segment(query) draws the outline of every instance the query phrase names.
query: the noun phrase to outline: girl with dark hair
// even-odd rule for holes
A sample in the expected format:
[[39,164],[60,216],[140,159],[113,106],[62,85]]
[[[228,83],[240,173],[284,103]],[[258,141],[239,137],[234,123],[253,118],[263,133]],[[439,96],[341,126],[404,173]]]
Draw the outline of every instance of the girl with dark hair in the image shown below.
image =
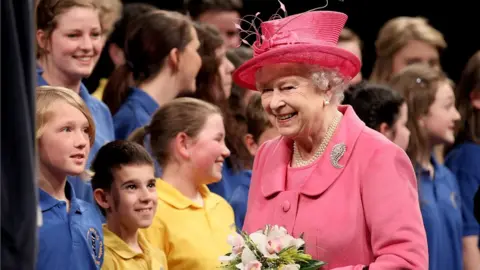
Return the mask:
[[400,94],[387,86],[366,83],[362,83],[351,87],[350,91],[345,92],[345,98],[343,104],[351,105],[359,118],[369,127],[380,132],[403,149],[406,150],[409,142],[410,132],[406,126],[408,113],[407,104]]
[[480,264],[480,251],[479,247],[480,225],[475,219],[474,214],[474,200],[475,192],[480,188],[480,168],[479,164],[480,156],[480,50],[469,59],[460,80],[455,90],[456,104],[462,118],[457,127],[457,135],[454,147],[448,154],[446,158],[446,166],[450,168],[457,178],[462,196],[463,238],[463,240],[465,269],[477,269]]
[[197,51],[200,45],[196,32],[190,20],[185,16],[179,13],[160,10],[153,10],[128,24],[124,51],[125,57],[125,63],[117,68],[110,77],[104,93],[103,100],[112,111],[115,130],[116,139],[125,139],[133,130],[150,122],[152,114],[162,105],[172,100],[180,93],[184,91],[191,92],[196,91],[195,78],[201,65],[201,60]]

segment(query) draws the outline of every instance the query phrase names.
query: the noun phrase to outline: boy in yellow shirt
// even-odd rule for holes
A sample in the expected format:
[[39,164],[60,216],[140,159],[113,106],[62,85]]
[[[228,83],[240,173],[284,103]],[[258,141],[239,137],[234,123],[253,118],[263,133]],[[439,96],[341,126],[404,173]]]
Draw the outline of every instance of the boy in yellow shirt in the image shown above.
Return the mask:
[[102,269],[131,269],[166,270],[167,266],[164,252],[150,244],[143,234],[139,233],[139,229],[149,227],[156,212],[157,202],[156,181],[154,177],[154,167],[153,162],[147,151],[138,144],[126,141],[114,141],[105,145],[99,150],[91,168],[96,173],[92,178],[92,187],[94,191],[94,198],[106,217],[107,223],[103,225],[105,253]]

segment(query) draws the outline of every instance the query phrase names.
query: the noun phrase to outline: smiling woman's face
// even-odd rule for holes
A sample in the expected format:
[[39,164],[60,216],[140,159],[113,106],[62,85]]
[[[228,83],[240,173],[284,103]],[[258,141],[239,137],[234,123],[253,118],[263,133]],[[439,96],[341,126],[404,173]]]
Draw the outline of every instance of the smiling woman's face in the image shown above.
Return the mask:
[[324,102],[324,96],[319,89],[315,86],[311,77],[313,72],[306,67],[296,64],[265,65],[257,73],[257,88],[261,93],[262,101],[262,105],[268,115],[270,120],[277,128],[280,134],[286,137],[293,138],[304,135],[308,135],[312,129],[322,118],[322,105]]

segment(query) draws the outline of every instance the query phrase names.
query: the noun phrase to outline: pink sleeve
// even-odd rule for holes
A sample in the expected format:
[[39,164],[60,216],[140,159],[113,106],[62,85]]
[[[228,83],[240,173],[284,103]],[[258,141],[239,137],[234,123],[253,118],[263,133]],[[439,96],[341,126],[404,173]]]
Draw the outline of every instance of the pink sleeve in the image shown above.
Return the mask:
[[255,221],[252,212],[253,212],[256,198],[261,191],[260,188],[260,177],[262,169],[264,162],[264,150],[270,142],[266,142],[260,146],[255,156],[254,161],[251,180],[248,197],[246,215],[244,220],[244,224],[242,230],[246,232],[251,233],[259,229],[254,227]]
[[[367,224],[370,231],[371,243],[375,261],[368,266],[368,270],[409,269],[428,270],[428,250],[425,231],[419,206],[416,177],[411,162],[403,150],[392,146],[385,146],[374,153],[367,166],[367,170],[363,175],[361,191],[364,210]],[[351,266],[336,268],[331,270],[364,270],[364,265]]]

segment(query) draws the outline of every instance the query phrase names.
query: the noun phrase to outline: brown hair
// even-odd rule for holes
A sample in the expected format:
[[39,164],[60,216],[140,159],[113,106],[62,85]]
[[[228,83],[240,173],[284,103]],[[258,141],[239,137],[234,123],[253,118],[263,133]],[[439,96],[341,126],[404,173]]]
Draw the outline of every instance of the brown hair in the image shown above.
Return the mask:
[[339,37],[338,43],[343,42],[357,42],[361,50],[363,47],[363,43],[359,36],[354,32],[350,29],[345,27],[342,30]]
[[150,134],[150,146],[153,154],[160,166],[164,167],[169,162],[171,150],[169,146],[170,142],[176,137],[178,133],[182,132],[186,133],[189,137],[194,138],[201,132],[209,116],[216,114],[222,115],[220,109],[215,105],[193,98],[184,97],[178,98],[166,104],[155,112],[149,125],[139,128],[130,135],[129,140],[143,145],[146,135]]
[[177,12],[158,10],[152,10],[146,14],[137,18],[131,22],[127,28],[126,39],[124,49],[126,63],[115,70],[110,77],[103,96],[103,100],[109,108],[112,114],[116,113],[128,95],[130,90],[130,86],[140,84],[153,78],[161,71],[171,50],[177,48],[182,52],[192,39],[192,23],[187,17]]
[[273,126],[269,120],[267,115],[262,105],[261,98],[261,94],[254,94],[251,98],[247,106],[246,113],[248,133],[252,135],[254,141],[258,143],[259,138],[266,129],[273,127]]
[[36,90],[36,139],[38,139],[43,135],[45,126],[51,117],[53,106],[57,101],[61,101],[65,102],[79,110],[86,118],[89,124],[88,135],[89,133],[90,146],[92,146],[95,140],[95,124],[92,116],[87,106],[80,96],[73,91],[73,90],[62,87],[52,86],[38,86]]
[[199,17],[204,13],[210,11],[235,11],[240,13],[241,9],[243,8],[243,4],[242,0],[187,0],[184,7],[187,13],[195,20]]
[[[249,90],[243,88],[239,86],[233,82],[232,85],[231,94],[229,98],[229,104],[231,109],[237,112],[238,117],[245,117],[246,105],[244,101],[244,97]],[[227,57],[232,63],[236,69],[240,66],[245,62],[253,57],[253,50],[248,47],[243,46],[227,50]]]
[[477,51],[468,61],[462,73],[461,78],[455,90],[457,108],[461,116],[462,121],[459,122],[457,137],[455,143],[456,144],[462,143],[466,141],[471,141],[480,145],[480,110],[472,106],[471,97],[471,93],[480,91],[480,51]]
[[[66,12],[70,9],[76,7],[92,8],[93,9],[98,10],[97,0],[39,0],[37,3],[35,16],[36,18],[36,30],[43,30],[47,39],[51,37],[52,32],[56,29],[57,25],[57,17]],[[45,49],[41,48],[37,40],[36,49],[36,57],[38,58],[42,56],[46,53]],[[99,18],[101,21],[100,14],[99,14]]]
[[[146,149],[137,143],[121,140],[117,140],[108,143],[101,147],[93,160],[91,168],[94,173],[91,179],[92,190],[101,189],[110,193],[115,180],[114,171],[120,169],[124,166],[135,165],[145,165],[153,167],[154,165],[153,161]],[[114,203],[116,207],[118,207],[119,199],[114,197]],[[104,216],[107,211],[97,204]]]
[[442,71],[438,71],[424,64],[414,64],[405,68],[390,80],[389,85],[394,89],[400,92],[403,96],[407,104],[408,108],[412,108],[409,112],[407,126],[411,133],[409,145],[407,149],[407,153],[414,165],[420,157],[430,154],[428,148],[428,138],[424,130],[421,129],[418,123],[419,118],[429,113],[430,106],[434,103],[439,84],[444,83],[449,83],[448,79]]
[[374,65],[370,79],[372,82],[379,83],[386,83],[392,75],[393,59],[394,55],[410,41],[415,40],[421,41],[431,45],[438,49],[440,51],[446,48],[447,44],[441,32],[432,27],[425,18],[419,17],[397,17],[386,22],[380,30],[375,44],[377,57]]
[[229,106],[228,100],[223,91],[221,86],[214,87],[215,84],[220,84],[219,69],[221,59],[217,59],[216,50],[222,46],[224,42],[218,30],[211,25],[200,23],[195,23],[195,25],[201,45],[199,52],[202,59],[202,66],[196,78],[196,90],[194,93],[185,95],[197,98],[219,106],[223,113],[226,132],[226,144],[232,153],[227,159],[227,164],[235,171],[240,170],[249,164],[251,156],[243,141],[243,137],[246,131],[242,126],[237,119],[235,114]]

